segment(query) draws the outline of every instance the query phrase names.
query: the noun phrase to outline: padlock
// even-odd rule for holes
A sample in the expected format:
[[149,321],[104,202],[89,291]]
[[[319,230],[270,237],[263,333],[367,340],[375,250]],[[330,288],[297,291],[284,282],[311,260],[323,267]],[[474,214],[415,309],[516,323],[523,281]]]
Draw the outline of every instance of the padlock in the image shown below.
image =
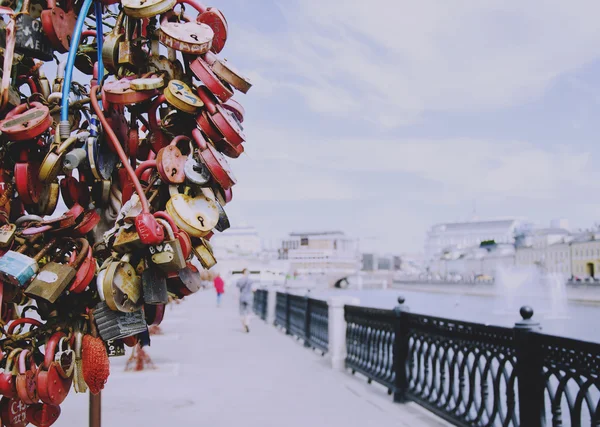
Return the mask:
[[144,303],[147,305],[166,304],[168,301],[168,295],[166,277],[164,273],[158,268],[150,266],[143,271],[141,279],[142,281]]
[[151,18],[173,9],[178,2],[175,0],[122,0],[121,2],[124,12],[129,16],[135,18]]
[[213,252],[212,247],[206,239],[200,238],[200,243],[193,248],[193,252],[200,262],[203,267],[208,270],[214,266],[217,262]]
[[170,80],[164,91],[164,95],[167,102],[175,108],[187,113],[194,113],[204,105],[201,99],[195,94],[193,92],[187,84],[178,80]]
[[98,288],[102,287],[101,295],[109,308],[116,311],[129,312],[134,312],[140,310],[142,306],[142,290],[141,279],[136,272],[135,268],[129,263],[130,258],[129,254],[125,254],[120,260],[111,262],[106,269],[102,282],[98,282]]
[[59,342],[57,352],[56,350],[54,361],[56,362],[57,370],[59,374],[62,378],[70,378],[73,374],[75,367],[75,352],[71,347],[67,338],[68,337],[62,337]]
[[89,247],[88,240],[81,238],[74,240],[78,247],[78,255],[72,265],[61,264],[53,261],[48,262],[39,272],[30,285],[26,288],[25,294],[33,298],[46,301],[52,304],[57,300],[70,285],[76,274],[76,270],[80,268],[87,256]]
[[167,238],[161,244],[154,246],[149,246],[150,258],[152,263],[163,271],[168,273],[169,272],[177,271],[185,267],[186,261],[182,250],[180,241],[175,236],[171,225],[163,219],[156,219],[167,231]]
[[143,91],[139,90],[133,90],[131,87],[131,82],[136,76],[126,77],[119,80],[105,83],[103,87],[103,91],[107,100],[111,103],[121,105],[132,105],[144,102],[152,98],[156,95],[156,90],[152,89]]
[[192,264],[188,262],[185,268],[176,273],[169,274],[167,278],[167,283],[168,289],[180,298],[186,296],[193,294],[202,288],[202,281],[198,269]]
[[141,310],[127,313],[111,310],[105,302],[101,302],[96,307],[94,311],[94,319],[100,336],[106,341],[134,336],[147,330],[147,324]]
[[5,396],[0,401],[0,416],[2,420],[2,424],[7,427],[24,427],[28,425],[27,417],[26,413],[27,413],[28,406],[16,397],[10,398]]
[[51,145],[49,150],[41,164],[38,177],[39,176],[40,181],[45,183],[54,181],[62,169],[64,156],[69,148],[78,141],[78,136],[71,136],[64,141],[61,141],[60,134],[57,129],[54,136],[55,140]]
[[5,365],[4,370],[0,375],[0,394],[8,398],[12,398],[17,396],[16,383],[16,377],[18,373],[18,364],[17,360],[18,356],[22,350],[21,348],[15,348],[7,356]]
[[29,405],[38,402],[37,385],[36,381],[37,367],[33,359],[33,356],[29,350],[25,349],[20,353],[19,357],[18,368],[19,372],[16,378],[16,388],[17,394],[20,400]]
[[23,245],[15,251],[9,251],[0,257],[0,280],[8,283],[14,286],[21,287],[25,287],[31,280],[39,270],[38,262],[49,250],[55,246],[55,239],[52,239],[32,258],[23,254],[27,250],[27,246]]
[[158,304],[154,305],[144,305],[144,314],[146,321],[148,325],[157,326],[161,324],[164,317],[165,312],[166,304]]
[[113,249],[118,253],[122,254],[135,251],[144,248],[144,245],[141,241],[138,233],[133,225],[129,224],[120,228],[116,235],[115,240],[113,244]]
[[214,36],[212,42],[211,51],[215,53],[221,52],[225,45],[228,37],[228,25],[224,15],[223,15],[221,11],[213,7],[208,7],[205,11],[198,14],[196,21],[207,25],[214,31]]
[[21,53],[27,57],[31,57],[50,62],[53,58],[53,49],[43,29],[42,22],[29,15],[29,0],[24,0],[21,8],[22,12],[16,15],[15,20],[16,36],[15,51]]
[[19,162],[15,164],[14,172],[15,174],[15,186],[23,203],[27,205],[33,205],[37,204],[42,196],[43,184],[39,179],[39,174],[40,164],[33,160],[26,162]]
[[215,75],[242,93],[247,93],[252,86],[250,79],[244,76],[225,59],[222,60],[209,51],[203,58]]
[[156,168],[161,178],[165,183],[172,184],[180,184],[184,183],[186,179],[185,168],[187,157],[191,154],[192,148],[190,143],[188,153],[184,155],[177,144],[177,140],[175,138],[168,146],[163,148],[157,153],[156,162]]
[[3,249],[9,248],[12,244],[18,227],[14,224],[9,223],[1,226],[0,229],[0,248]]
[[183,80],[185,76],[183,67],[181,63],[177,58],[174,49],[170,48],[167,49],[171,57],[166,57],[160,54],[160,42],[156,39],[150,39],[150,55],[148,58],[148,71],[156,73],[163,73],[168,80]]
[[154,217],[166,220],[171,227],[175,236],[179,241],[183,255],[184,259],[188,259],[192,252],[192,244],[191,239],[188,233],[183,230],[179,229],[176,224],[173,220],[166,212],[162,211],[154,212]]
[[[93,251],[91,245],[88,249],[87,254],[83,262],[77,271],[74,279],[68,291],[78,294],[83,292],[89,286],[95,275],[97,264],[96,260],[93,255]],[[95,211],[91,211],[95,213]]]
[[83,377],[82,366],[82,346],[83,334],[80,330],[76,330],[74,334],[74,346],[73,346],[75,354],[75,366],[73,376],[73,383],[74,389],[76,393],[85,393],[87,390],[87,385]]
[[[166,205],[166,210],[178,227],[184,230],[193,237],[202,237],[212,230],[218,222],[218,211],[212,190],[205,188],[200,188],[200,192],[194,197],[185,194],[174,192],[171,196]],[[171,190],[175,186],[170,186]]]
[[219,78],[212,70],[209,64],[205,60],[198,56],[190,65],[190,69],[199,81],[200,80],[220,101],[225,102],[233,96],[233,90],[229,84]]
[[125,21],[125,36],[124,40],[120,42],[119,47],[118,60],[118,64],[131,67],[136,70],[140,68],[140,65],[145,62],[145,55],[140,45],[132,40],[134,36],[136,22],[128,16]]
[[36,138],[49,129],[52,123],[52,118],[50,115],[48,107],[38,102],[30,102],[32,103],[19,105],[9,112],[6,116],[0,123],[0,132],[12,141],[22,141]]
[[245,110],[241,104],[231,97],[229,100],[222,104],[223,108],[224,108],[231,112],[240,124],[244,121],[245,111]]
[[44,403],[35,403],[27,407],[26,414],[26,420],[35,426],[40,427],[49,427],[55,423],[59,417],[61,413],[61,409],[59,405],[55,405]]
[[192,134],[199,147],[205,147],[200,150],[199,154],[203,162],[206,166],[217,183],[226,190],[235,185],[236,181],[226,159],[212,145],[207,143],[199,129],[193,129]]
[[44,403],[54,405],[60,405],[67,396],[72,384],[72,378],[65,378],[60,375],[57,362],[55,360],[56,354],[60,340],[67,336],[62,332],[55,332],[50,338],[46,344],[44,355],[44,361],[37,372],[36,377],[38,395],[40,400]]
[[66,11],[56,5],[56,0],[48,0],[47,9],[41,12],[41,21],[47,37],[54,49],[61,53],[65,53],[69,51],[70,43],[76,23],[77,18],[73,10]]
[[219,211],[219,220],[216,226],[215,225],[215,230],[222,232],[230,228],[230,223],[227,215],[224,209],[221,204],[217,201],[217,207]]
[[173,17],[174,13],[168,13],[163,16],[158,33],[159,40],[164,46],[172,48],[186,54],[201,55],[209,51],[212,45],[212,40],[214,36],[213,30],[207,25],[196,22],[169,22],[169,19]]
[[200,186],[204,186],[208,184],[212,177],[209,171],[206,166],[193,155],[187,157],[184,167],[185,179],[192,184]]
[[119,66],[119,50],[120,44],[125,38],[125,34],[122,32],[125,18],[125,14],[122,10],[117,17],[115,24],[111,32],[110,32],[104,37],[102,49],[101,53],[104,65],[109,72],[117,74]]

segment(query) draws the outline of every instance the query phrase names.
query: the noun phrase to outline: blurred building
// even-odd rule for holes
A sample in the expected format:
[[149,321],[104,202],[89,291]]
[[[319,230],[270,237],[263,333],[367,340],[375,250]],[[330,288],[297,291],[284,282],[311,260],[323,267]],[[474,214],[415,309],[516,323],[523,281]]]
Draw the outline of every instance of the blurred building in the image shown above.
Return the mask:
[[400,256],[390,255],[380,255],[373,253],[362,253],[362,271],[400,271],[402,267],[402,261]]
[[575,235],[570,245],[572,274],[576,278],[585,279],[592,278],[596,278],[600,277],[600,231],[588,231]]
[[526,230],[532,227],[531,223],[520,219],[514,218],[510,219],[475,221],[437,224],[433,226],[427,235],[425,245],[425,251],[426,259],[431,260],[439,258],[444,252],[479,246],[481,242],[492,241],[497,244],[514,244],[517,235],[521,234]]
[[299,275],[308,274],[350,273],[360,269],[361,259],[358,247],[358,239],[346,236],[342,231],[324,231],[322,232],[296,232],[290,233],[289,237],[283,240],[279,252],[279,259],[289,261],[290,271]]

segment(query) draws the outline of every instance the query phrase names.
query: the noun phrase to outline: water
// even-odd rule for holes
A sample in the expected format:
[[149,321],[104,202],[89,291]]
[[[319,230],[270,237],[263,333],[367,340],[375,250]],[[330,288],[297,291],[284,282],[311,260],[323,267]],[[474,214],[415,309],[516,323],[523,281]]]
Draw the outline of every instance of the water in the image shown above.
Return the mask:
[[[511,294],[501,297],[479,296],[398,290],[372,290],[336,289],[312,291],[311,297],[322,298],[338,295],[347,295],[359,298],[363,306],[390,309],[397,305],[397,297],[401,295],[407,299],[405,303],[413,312],[423,314],[494,325],[512,327],[516,321],[520,321],[519,308],[526,303],[535,309],[534,319],[540,322],[545,333],[600,343],[600,328],[596,325],[600,315],[600,305],[596,306],[567,302],[564,296],[565,290],[553,282],[554,278],[548,279],[552,289],[543,295],[533,292],[520,293],[516,285]],[[414,285],[417,290],[419,285]]]

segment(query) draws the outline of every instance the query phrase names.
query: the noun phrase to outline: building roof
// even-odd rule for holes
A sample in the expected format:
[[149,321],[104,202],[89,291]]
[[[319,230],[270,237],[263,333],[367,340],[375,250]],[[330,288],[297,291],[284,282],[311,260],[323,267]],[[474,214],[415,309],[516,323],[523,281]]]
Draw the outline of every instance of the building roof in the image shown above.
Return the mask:
[[447,231],[470,231],[479,229],[484,230],[492,228],[507,229],[514,225],[517,220],[515,219],[508,219],[506,220],[475,221],[470,222],[466,222],[448,223],[437,224],[432,227],[432,232]]
[[313,232],[292,232],[288,235],[291,237],[298,237],[317,236],[321,236],[340,235],[344,235],[344,232],[340,231],[315,231]]
[[540,229],[537,229],[532,232],[533,234],[538,236],[545,235],[566,235],[570,234],[568,230],[561,228],[544,228]]

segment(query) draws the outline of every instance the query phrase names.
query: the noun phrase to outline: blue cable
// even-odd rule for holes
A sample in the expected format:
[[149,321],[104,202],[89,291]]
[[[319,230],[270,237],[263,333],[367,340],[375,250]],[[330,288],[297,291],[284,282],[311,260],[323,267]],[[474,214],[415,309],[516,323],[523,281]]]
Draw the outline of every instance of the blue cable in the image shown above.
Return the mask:
[[70,126],[68,118],[69,100],[72,78],[75,60],[85,20],[92,4],[93,0],[85,0],[78,16],[72,38],[65,71],[65,75],[63,83],[61,106],[61,122],[59,127],[61,138],[68,138],[70,134]]
[[96,23],[96,27],[97,37],[96,35],[97,43],[97,48],[98,56],[97,54],[98,72],[98,84],[99,86],[102,82],[104,74],[104,69],[102,57],[103,39],[103,19],[102,21],[103,7],[101,1],[96,1],[95,6]]

